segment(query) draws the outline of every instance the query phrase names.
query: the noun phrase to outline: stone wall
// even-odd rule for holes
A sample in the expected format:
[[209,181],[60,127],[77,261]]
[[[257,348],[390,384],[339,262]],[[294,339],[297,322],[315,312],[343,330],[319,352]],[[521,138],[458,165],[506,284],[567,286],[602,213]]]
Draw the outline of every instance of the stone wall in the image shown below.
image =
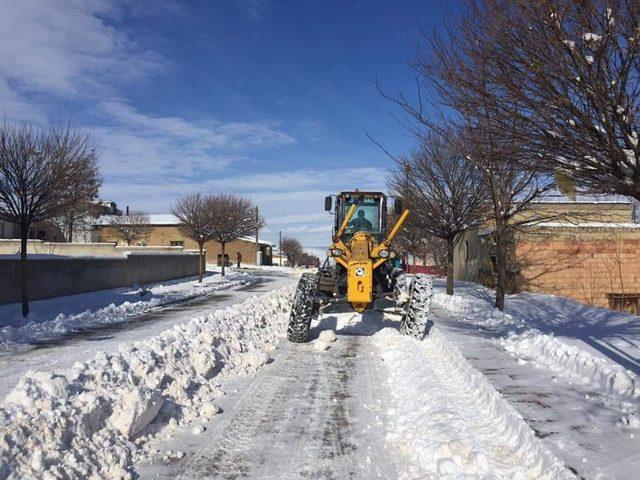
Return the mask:
[[[29,277],[29,298],[34,300],[105,289],[152,283],[172,279],[197,275],[198,271],[198,255],[185,253],[139,254],[134,253],[123,257],[79,258],[48,256],[38,256],[28,261]],[[0,304],[18,302],[20,298],[20,288],[19,259],[14,255],[0,256]]]

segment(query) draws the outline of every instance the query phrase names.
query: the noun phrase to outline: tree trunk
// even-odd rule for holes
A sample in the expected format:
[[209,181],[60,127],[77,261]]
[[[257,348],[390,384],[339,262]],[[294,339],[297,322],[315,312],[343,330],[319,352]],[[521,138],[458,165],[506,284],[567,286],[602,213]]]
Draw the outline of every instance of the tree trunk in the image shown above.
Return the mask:
[[501,224],[497,224],[495,233],[496,237],[496,290],[495,307],[502,311],[504,310],[505,304],[505,297],[507,285],[507,245],[506,230],[505,226]]
[[225,243],[222,243],[221,241],[221,255],[222,265],[221,276],[225,276],[225,268],[226,264],[225,257]]
[[455,239],[451,238],[447,240],[447,270],[446,293],[448,295],[453,295],[453,291],[454,285],[453,286],[454,266],[454,249]]
[[203,253],[203,248],[204,246],[202,242],[198,242],[199,252],[199,270],[198,268],[199,274],[199,283],[202,283],[203,279],[203,260],[204,262]]
[[68,227],[68,235],[67,242],[70,243],[73,241],[73,236],[74,222],[72,221],[70,221]]
[[21,226],[21,245],[20,268],[20,279],[21,293],[22,313],[23,317],[27,317],[29,313],[28,286],[27,253],[27,248],[28,226]]

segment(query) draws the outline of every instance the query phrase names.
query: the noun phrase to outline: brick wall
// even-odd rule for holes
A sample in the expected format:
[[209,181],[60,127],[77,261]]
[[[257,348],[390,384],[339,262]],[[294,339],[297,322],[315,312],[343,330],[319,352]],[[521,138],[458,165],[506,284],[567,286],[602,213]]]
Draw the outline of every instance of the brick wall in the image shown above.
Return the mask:
[[[184,236],[176,226],[170,225],[153,225],[149,236],[144,239],[147,245],[160,246],[169,246],[174,242],[183,242],[184,249],[191,250],[195,250],[198,248],[196,242]],[[225,252],[232,264],[236,262],[237,251],[241,253],[243,263],[252,264],[256,264],[256,245],[254,241],[240,240],[236,240],[225,245]],[[205,243],[206,256],[208,262],[215,263],[221,253],[221,245],[217,242],[211,241]],[[113,228],[109,226],[102,226],[99,230],[99,242],[118,242],[119,240],[115,233]],[[270,264],[270,258],[267,264]]]
[[620,228],[567,228],[565,229],[550,229],[545,232],[539,230],[536,234],[522,235],[517,243],[516,253],[519,269],[519,286],[522,290],[566,296],[587,304],[609,307],[609,294],[640,294],[640,230]]

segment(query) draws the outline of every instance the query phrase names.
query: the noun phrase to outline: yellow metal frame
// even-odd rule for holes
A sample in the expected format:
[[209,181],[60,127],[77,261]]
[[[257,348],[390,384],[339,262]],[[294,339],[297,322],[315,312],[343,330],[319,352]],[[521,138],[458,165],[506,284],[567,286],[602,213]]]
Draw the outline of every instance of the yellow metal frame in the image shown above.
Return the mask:
[[344,253],[334,259],[347,270],[347,300],[357,312],[362,312],[373,300],[373,271],[385,262],[389,257],[380,258],[380,251],[389,249],[395,237],[409,214],[409,209],[404,211],[394,225],[383,242],[377,245],[375,239],[371,234],[364,232],[358,232],[354,234],[348,245],[343,242],[342,237],[349,223],[357,208],[356,204],[352,204],[347,212],[343,221],[333,239],[331,249],[339,249]]

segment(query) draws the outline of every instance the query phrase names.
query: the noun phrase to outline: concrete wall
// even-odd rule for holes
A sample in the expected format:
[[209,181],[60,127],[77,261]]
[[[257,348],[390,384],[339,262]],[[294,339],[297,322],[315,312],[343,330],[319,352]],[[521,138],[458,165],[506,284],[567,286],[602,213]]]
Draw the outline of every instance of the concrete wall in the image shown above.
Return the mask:
[[[28,240],[27,247],[28,254],[68,256],[77,257],[93,256],[98,257],[123,257],[130,253],[180,253],[184,251],[184,248],[180,246],[172,247],[174,246],[118,246],[115,242],[91,243],[69,243],[49,242],[38,240]],[[20,240],[12,239],[0,239],[0,254],[16,254],[20,252]]]
[[[132,254],[124,257],[98,258],[39,257],[29,260],[29,298],[34,300],[98,290],[144,284],[171,279],[197,275],[198,271],[198,256],[193,254]],[[4,258],[0,257],[0,304],[18,302],[20,298],[20,288],[19,259],[12,255]]]

